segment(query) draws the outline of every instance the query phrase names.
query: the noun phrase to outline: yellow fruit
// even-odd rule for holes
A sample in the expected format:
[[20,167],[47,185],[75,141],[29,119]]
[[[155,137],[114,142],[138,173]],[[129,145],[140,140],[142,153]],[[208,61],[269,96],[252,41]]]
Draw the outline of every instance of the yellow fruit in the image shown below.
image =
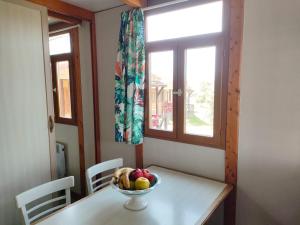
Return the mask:
[[120,178],[120,180],[123,185],[124,189],[130,189],[130,183],[129,178],[125,175],[127,174],[122,174]]
[[134,181],[130,181],[130,190],[135,190],[135,182]]
[[148,189],[150,187],[150,183],[148,179],[143,177],[139,177],[135,182],[135,189],[137,190],[141,190]]
[[128,167],[124,167],[126,168],[123,168],[116,170],[114,174],[112,179],[114,184],[122,184],[121,189],[130,189],[130,184],[129,175],[134,169]]

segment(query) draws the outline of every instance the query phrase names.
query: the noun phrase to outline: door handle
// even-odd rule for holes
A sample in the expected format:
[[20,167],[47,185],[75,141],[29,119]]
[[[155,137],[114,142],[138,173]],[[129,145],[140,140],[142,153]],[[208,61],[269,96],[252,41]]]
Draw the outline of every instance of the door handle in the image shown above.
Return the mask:
[[184,92],[180,89],[176,90],[178,91],[173,91],[173,95],[181,96],[183,93]]
[[48,121],[48,125],[50,133],[52,133],[54,129],[54,121],[52,116],[50,114]]

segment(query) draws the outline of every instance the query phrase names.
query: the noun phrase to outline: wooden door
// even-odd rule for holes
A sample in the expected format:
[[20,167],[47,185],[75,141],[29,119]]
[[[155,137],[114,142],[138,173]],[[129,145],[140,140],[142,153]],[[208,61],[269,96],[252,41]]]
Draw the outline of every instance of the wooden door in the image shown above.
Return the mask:
[[48,181],[55,176],[55,142],[54,131],[49,133],[48,119],[51,114],[53,117],[53,101],[51,87],[50,61],[48,51],[47,14],[46,8],[41,7],[21,0],[0,0],[0,225],[11,225],[20,224],[20,216],[16,207],[15,196],[20,193],[33,187]]

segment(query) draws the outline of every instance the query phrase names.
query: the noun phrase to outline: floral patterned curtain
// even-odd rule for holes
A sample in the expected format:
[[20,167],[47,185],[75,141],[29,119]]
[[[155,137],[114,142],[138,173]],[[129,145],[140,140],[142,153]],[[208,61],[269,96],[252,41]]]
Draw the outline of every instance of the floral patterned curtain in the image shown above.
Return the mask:
[[120,29],[118,51],[117,60],[115,66],[115,138],[116,142],[125,142],[131,144],[139,144],[143,142],[144,126],[144,90],[145,68],[145,54],[144,31],[144,16],[141,9],[132,9],[121,14],[121,25]]

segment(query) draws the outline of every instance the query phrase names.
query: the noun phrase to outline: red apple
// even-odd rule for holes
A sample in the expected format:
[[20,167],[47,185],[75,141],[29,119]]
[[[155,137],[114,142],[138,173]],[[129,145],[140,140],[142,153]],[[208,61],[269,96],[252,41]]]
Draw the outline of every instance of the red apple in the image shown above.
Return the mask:
[[130,173],[132,174],[130,174],[132,179],[135,180],[139,178],[139,177],[143,177],[143,173],[141,169],[138,168],[136,169],[135,170]]
[[133,171],[134,172],[133,170],[129,175],[129,180],[131,181],[135,181],[136,180],[133,175],[134,175]]
[[143,177],[149,179],[150,175],[151,175],[150,171],[146,169],[142,169],[143,175]]
[[152,174],[150,174],[148,179],[150,182],[151,186],[153,186],[154,185],[156,181],[156,177]]

